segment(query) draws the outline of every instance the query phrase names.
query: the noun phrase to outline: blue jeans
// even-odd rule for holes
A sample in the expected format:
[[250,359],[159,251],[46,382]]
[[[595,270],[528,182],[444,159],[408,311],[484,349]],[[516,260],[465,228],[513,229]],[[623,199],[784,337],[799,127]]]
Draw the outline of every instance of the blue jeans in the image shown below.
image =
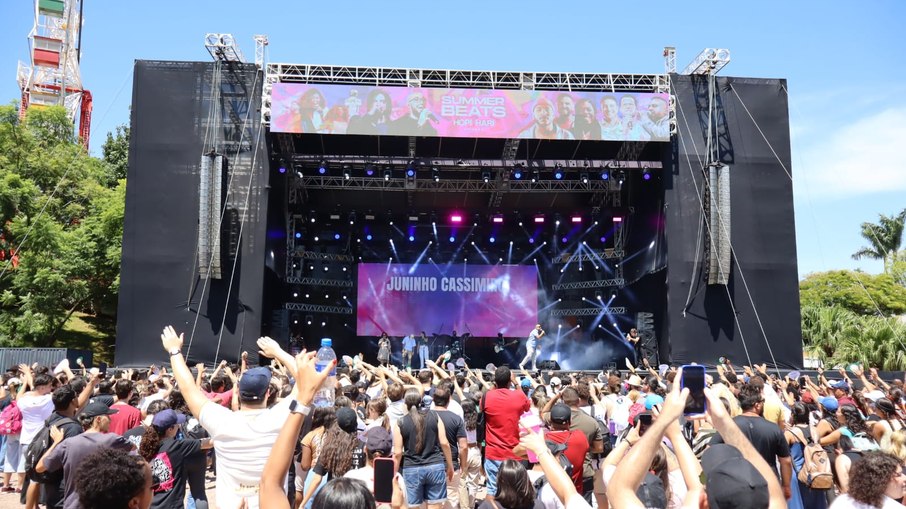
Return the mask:
[[447,483],[445,463],[436,463],[431,465],[403,467],[402,473],[406,489],[408,507],[418,506],[423,503],[432,504],[441,504],[447,499]]
[[485,459],[484,467],[487,477],[487,481],[486,485],[487,489],[487,495],[496,496],[497,489],[497,475],[500,467],[503,462],[502,460],[497,460]]

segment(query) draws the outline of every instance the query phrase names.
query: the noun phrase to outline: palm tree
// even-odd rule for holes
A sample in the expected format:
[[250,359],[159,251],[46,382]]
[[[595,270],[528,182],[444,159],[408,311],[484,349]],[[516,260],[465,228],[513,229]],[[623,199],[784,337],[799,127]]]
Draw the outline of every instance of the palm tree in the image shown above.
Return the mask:
[[864,257],[876,260],[883,260],[885,274],[889,273],[902,243],[904,228],[906,221],[906,208],[896,216],[887,216],[881,213],[878,223],[865,222],[861,224],[861,234],[868,242],[871,247],[863,247],[852,255],[853,259],[858,260]]

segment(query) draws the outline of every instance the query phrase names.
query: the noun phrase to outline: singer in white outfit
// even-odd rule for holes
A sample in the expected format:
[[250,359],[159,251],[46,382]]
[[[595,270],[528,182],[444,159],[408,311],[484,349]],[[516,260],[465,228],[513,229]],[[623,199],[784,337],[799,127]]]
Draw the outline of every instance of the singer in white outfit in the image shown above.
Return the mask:
[[529,334],[526,346],[527,352],[525,358],[520,362],[519,367],[520,369],[524,369],[527,362],[531,359],[532,368],[530,369],[533,371],[537,370],[536,360],[540,352],[540,340],[545,334],[541,327],[541,324],[537,324],[535,328]]

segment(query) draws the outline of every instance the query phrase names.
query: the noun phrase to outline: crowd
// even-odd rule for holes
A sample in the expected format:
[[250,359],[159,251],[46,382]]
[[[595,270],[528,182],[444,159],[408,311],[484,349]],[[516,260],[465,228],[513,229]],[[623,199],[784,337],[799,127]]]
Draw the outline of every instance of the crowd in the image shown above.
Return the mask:
[[[170,373],[164,369],[99,371],[22,365],[8,369],[0,389],[0,438],[4,463],[2,492],[19,492],[24,506],[97,509],[198,508],[340,508],[413,507],[469,509],[642,508],[900,508],[906,489],[906,439],[903,382],[883,382],[875,370],[852,369],[815,376],[781,376],[762,365],[738,369],[726,362],[707,378],[705,415],[686,416],[689,388],[682,388],[682,368],[639,368],[590,376],[517,371],[503,366],[488,374],[466,368],[451,371],[431,362],[418,373],[359,361],[337,369],[333,405],[313,407],[314,396],[329,379],[330,369],[317,370],[313,352],[291,356],[269,337],[257,340],[261,356],[272,360],[268,367],[247,367],[245,354],[238,365],[221,364],[210,374],[202,364],[190,369],[182,355],[182,336],[168,326],[160,338],[170,357]],[[205,493],[206,471],[216,476],[215,500],[209,502]],[[376,475],[377,465],[393,464],[391,476]]]

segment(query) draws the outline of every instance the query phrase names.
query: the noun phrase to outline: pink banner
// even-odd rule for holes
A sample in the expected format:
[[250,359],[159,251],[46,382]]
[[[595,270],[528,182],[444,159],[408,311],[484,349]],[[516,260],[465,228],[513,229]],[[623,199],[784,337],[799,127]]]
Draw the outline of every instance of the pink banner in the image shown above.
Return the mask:
[[271,132],[486,138],[637,141],[669,141],[668,94],[541,91],[386,87],[288,83],[277,83],[272,88]]

